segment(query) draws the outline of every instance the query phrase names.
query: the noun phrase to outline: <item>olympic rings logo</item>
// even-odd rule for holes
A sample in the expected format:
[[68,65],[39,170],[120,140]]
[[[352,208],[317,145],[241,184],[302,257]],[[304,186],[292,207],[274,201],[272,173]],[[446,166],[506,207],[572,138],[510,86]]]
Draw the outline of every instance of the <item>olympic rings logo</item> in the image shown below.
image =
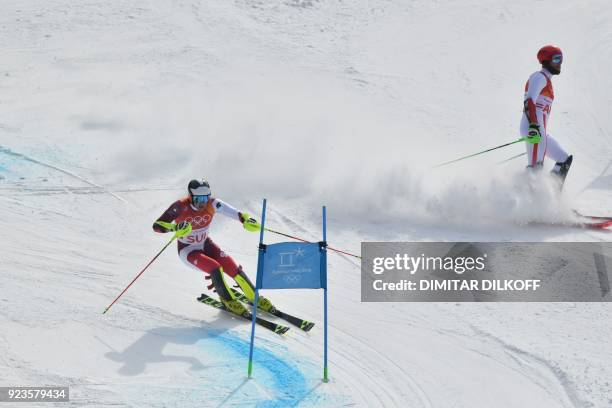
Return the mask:
[[188,222],[194,226],[199,226],[207,224],[211,219],[210,215],[207,214],[202,216],[189,217],[185,218],[185,221]]
[[284,281],[288,283],[292,283],[294,284],[301,280],[301,276],[297,275],[287,275],[283,277]]

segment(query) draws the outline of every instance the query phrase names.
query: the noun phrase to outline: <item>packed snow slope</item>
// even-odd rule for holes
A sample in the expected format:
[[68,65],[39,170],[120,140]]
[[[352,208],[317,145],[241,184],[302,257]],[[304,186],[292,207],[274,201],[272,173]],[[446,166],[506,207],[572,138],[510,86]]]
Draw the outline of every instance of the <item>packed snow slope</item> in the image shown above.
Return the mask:
[[[0,230],[0,385],[69,385],[72,406],[196,407],[244,406],[529,407],[612,407],[611,313],[607,304],[361,304],[359,263],[345,256],[329,256],[330,334],[330,383],[322,384],[322,294],[317,291],[277,291],[267,293],[280,308],[318,323],[309,335],[292,329],[285,338],[259,330],[253,380],[245,380],[250,325],[194,301],[205,290],[203,275],[182,265],[172,246],[105,316],[102,310],[170,238],[152,233],[151,224],[184,190],[189,179],[204,176],[210,181],[215,195],[259,217],[261,198],[269,198],[270,227],[313,240],[320,238],[320,205],[329,206],[328,241],[339,248],[358,252],[361,240],[610,241],[611,234],[560,227],[529,227],[528,220],[567,220],[571,208],[600,214],[610,213],[612,178],[611,116],[612,10],[607,1],[449,1],[183,0],[133,1],[5,0],[0,3]],[[543,181],[534,195],[526,185],[525,157],[497,164],[525,149],[519,144],[437,170],[434,164],[517,139],[524,83],[537,66],[535,51],[548,42],[563,47],[563,74],[553,79],[556,93],[549,130],[575,158],[561,200]],[[218,217],[211,236],[254,277],[257,235],[245,232],[238,223]]]

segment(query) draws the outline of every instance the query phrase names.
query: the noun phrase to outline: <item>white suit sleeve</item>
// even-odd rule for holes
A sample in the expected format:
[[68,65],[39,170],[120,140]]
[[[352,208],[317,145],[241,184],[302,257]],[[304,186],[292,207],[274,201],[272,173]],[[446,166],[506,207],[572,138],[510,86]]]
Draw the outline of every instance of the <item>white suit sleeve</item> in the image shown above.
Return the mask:
[[239,211],[232,206],[219,199],[215,198],[213,202],[213,206],[216,212],[217,212],[234,219],[240,221]]

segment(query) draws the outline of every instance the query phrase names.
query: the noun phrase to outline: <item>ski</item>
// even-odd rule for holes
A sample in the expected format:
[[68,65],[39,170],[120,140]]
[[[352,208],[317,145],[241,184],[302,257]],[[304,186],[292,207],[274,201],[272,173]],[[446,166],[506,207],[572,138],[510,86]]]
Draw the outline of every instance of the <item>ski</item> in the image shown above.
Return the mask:
[[608,230],[609,227],[612,227],[612,219],[603,219],[605,220],[600,220],[596,222],[580,222],[569,224],[572,226],[574,226],[582,228],[591,229]]
[[[217,309],[226,311],[234,316],[238,316],[243,318],[249,321],[252,321],[252,315],[249,311],[242,315],[239,315],[232,313],[226,309],[222,302],[209,296],[205,294],[203,294],[196,299],[201,303],[208,305]],[[256,323],[265,328],[272,331],[277,334],[282,335],[288,331],[289,327],[278,324],[259,317],[256,318]]]
[[602,220],[600,221],[612,220],[612,216],[600,216],[590,215],[586,215],[576,210],[572,210],[575,215],[579,217],[586,218],[592,220]]
[[581,221],[582,224],[586,225],[586,228],[595,229],[607,229],[612,227],[612,217],[601,216],[589,215],[584,214],[576,210],[572,210],[575,216],[587,221]]
[[534,221],[528,222],[527,225],[538,226],[565,227],[568,228],[594,229],[595,230],[612,231],[608,228],[612,227],[612,219],[603,218],[601,219],[595,219],[587,221],[578,221],[556,222]]
[[[314,327],[314,323],[288,314],[277,309],[272,310],[274,311],[267,312],[272,315],[280,318],[297,327],[306,332],[310,331]],[[248,298],[243,293],[232,288],[232,292],[236,299],[244,303],[248,304],[252,306],[252,304]],[[258,310],[264,312],[262,309],[258,308]]]

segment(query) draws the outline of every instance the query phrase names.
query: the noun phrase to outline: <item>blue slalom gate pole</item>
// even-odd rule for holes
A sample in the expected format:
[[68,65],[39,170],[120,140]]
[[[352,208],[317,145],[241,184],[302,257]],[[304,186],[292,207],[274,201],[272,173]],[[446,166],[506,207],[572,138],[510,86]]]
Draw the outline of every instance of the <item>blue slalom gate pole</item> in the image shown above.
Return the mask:
[[[324,363],[323,382],[327,383],[329,381],[328,378],[328,325],[327,284],[327,272],[325,269],[325,276],[324,299]],[[323,240],[326,244],[326,208],[324,205],[322,209],[323,219]],[[326,251],[326,248],[323,248],[323,251]],[[326,258],[324,263],[327,264]]]
[[253,311],[252,318],[252,328],[250,346],[249,354],[248,373],[248,378],[251,378],[253,365],[253,361],[254,339],[256,324],[257,312],[257,307],[258,303],[259,295],[258,291],[261,286],[261,275],[263,271],[263,257],[261,253],[264,249],[263,248],[263,238],[265,226],[266,203],[266,199],[263,199],[263,204],[261,221],[260,238],[258,262],[257,275],[255,289],[255,294]]

